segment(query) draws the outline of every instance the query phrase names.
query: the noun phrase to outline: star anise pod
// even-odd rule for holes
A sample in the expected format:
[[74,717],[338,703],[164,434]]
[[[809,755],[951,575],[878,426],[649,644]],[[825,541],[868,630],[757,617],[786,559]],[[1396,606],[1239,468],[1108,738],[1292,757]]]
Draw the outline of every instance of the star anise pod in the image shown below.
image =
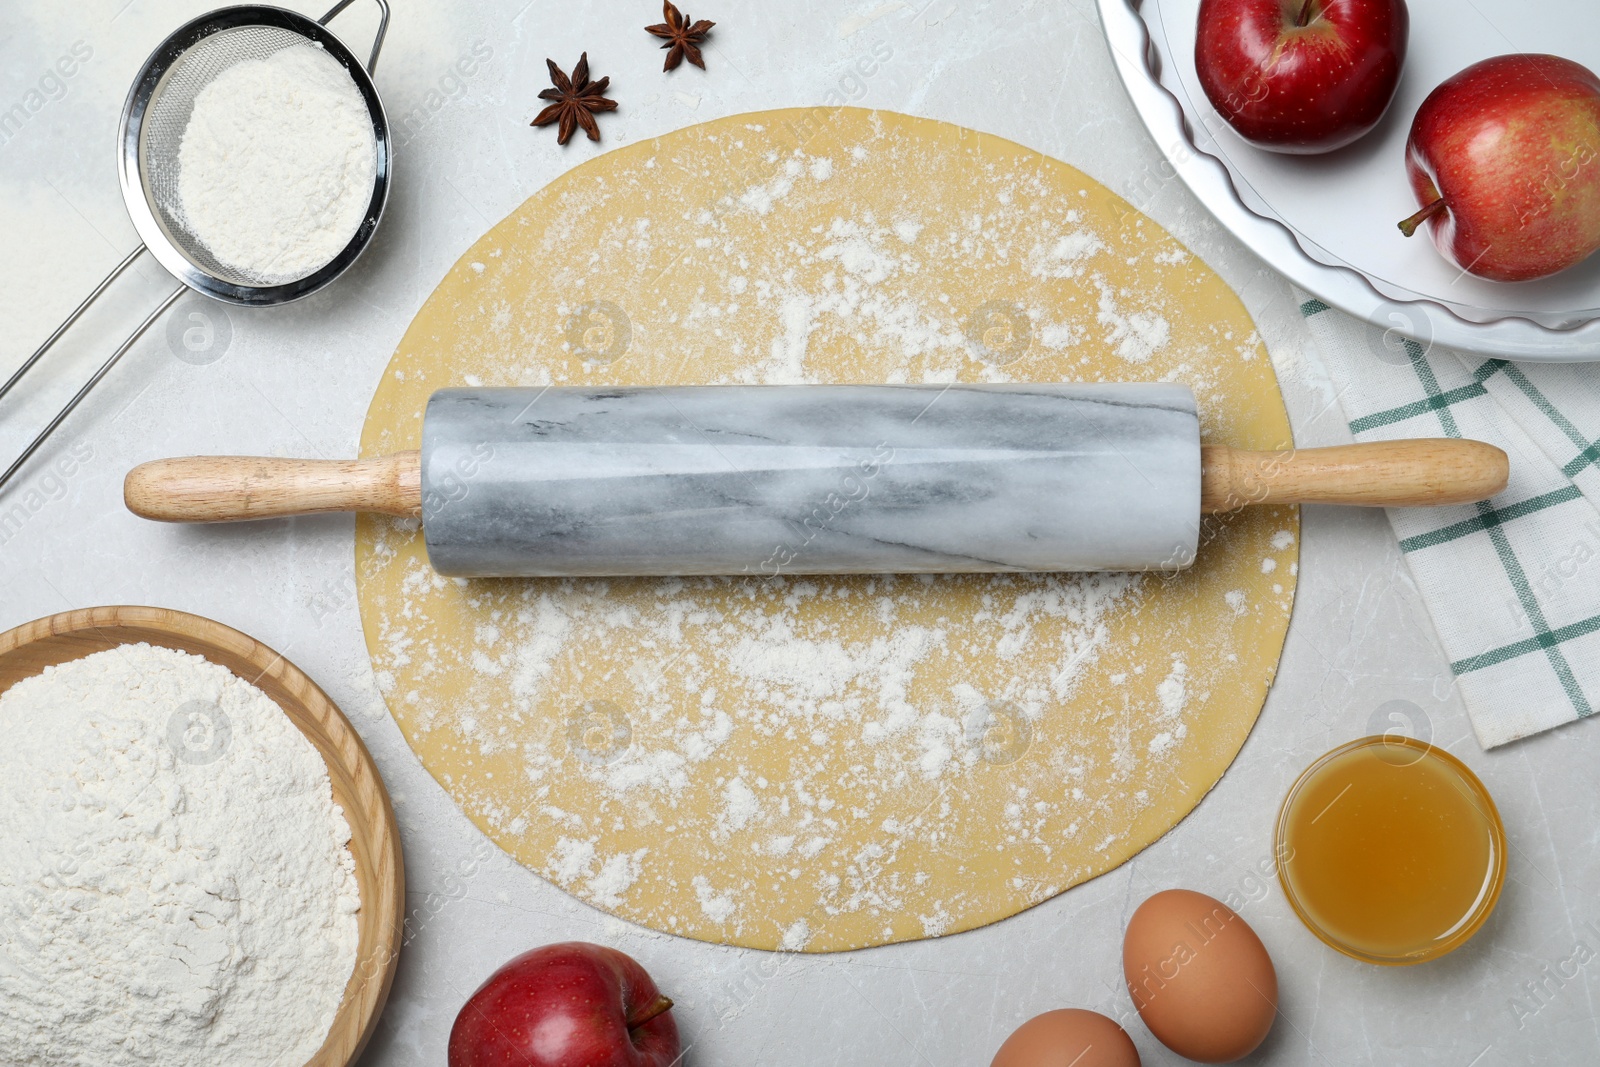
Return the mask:
[[665,23],[645,27],[646,31],[666,41],[661,47],[671,49],[664,65],[664,71],[670,71],[676,68],[685,57],[696,66],[705,69],[702,55],[697,45],[703,41],[715,23],[706,19],[693,23],[670,0],[666,0],[663,7]]
[[577,127],[581,126],[591,141],[600,141],[600,131],[592,113],[616,110],[618,103],[603,96],[609,84],[609,76],[590,83],[587,55],[584,51],[570,78],[551,60],[546,59],[553,87],[537,94],[540,99],[553,101],[530,124],[538,128],[558,121],[558,144],[565,145]]

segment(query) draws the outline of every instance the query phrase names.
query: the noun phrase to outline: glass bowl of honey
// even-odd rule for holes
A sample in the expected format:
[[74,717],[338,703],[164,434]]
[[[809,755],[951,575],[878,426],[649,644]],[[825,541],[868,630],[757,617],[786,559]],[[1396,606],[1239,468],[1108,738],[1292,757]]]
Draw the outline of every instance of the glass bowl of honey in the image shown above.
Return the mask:
[[1425,742],[1391,733],[1359,739],[1330,751],[1311,765],[1292,786],[1282,806],[1275,835],[1279,877],[1290,903],[1305,925],[1326,944],[1356,959],[1384,965],[1416,964],[1439,958],[1468,941],[1493,912],[1505,879],[1506,843],[1502,821],[1483,783],[1459,759]]

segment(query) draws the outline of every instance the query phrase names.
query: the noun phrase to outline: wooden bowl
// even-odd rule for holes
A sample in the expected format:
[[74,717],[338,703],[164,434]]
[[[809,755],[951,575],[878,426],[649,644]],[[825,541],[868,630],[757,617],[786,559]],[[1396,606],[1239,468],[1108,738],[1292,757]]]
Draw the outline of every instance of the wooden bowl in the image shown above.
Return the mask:
[[320,752],[327,766],[335,799],[344,810],[352,835],[350,843],[361,899],[357,961],[328,1036],[305,1067],[345,1067],[358,1057],[374,1030],[394,977],[403,923],[404,879],[399,836],[392,804],[370,754],[344,715],[319,687],[283,656],[239,631],[203,617],[156,607],[105,606],[66,612],[42,618],[0,634],[0,692],[48,667],[124,644],[141,642],[196,654],[225,667],[269,696]]

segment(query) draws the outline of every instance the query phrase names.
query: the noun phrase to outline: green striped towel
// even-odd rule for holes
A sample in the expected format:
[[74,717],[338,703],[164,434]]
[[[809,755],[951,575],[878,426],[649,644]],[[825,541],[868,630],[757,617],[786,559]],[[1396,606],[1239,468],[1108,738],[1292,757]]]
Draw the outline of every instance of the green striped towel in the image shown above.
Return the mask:
[[[1507,490],[1489,501],[1460,507],[1389,509],[1390,520],[1442,642],[1479,742],[1488,749],[1592,714],[1600,702],[1600,368],[1582,364],[1519,364],[1473,356],[1418,342],[1358,321],[1302,294],[1301,309],[1336,388],[1351,430],[1359,441],[1448,435],[1497,444],[1511,456],[1511,477]],[[1412,313],[1397,304],[1392,321]]]

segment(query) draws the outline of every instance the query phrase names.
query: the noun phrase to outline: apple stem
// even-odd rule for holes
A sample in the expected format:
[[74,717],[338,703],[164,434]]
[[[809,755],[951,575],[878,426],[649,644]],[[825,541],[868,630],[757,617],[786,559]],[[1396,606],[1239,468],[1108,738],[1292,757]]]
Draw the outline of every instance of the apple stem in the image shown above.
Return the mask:
[[1405,237],[1411,237],[1421,225],[1434,216],[1445,210],[1447,206],[1445,198],[1440,196],[1417,212],[1397,225]]
[[673,1000],[659,994],[655,1001],[650,1004],[635,1017],[627,1020],[627,1026],[630,1031],[637,1029],[669,1010],[673,1007]]
[[1296,22],[1296,27],[1304,27],[1308,25],[1312,19],[1313,15],[1313,10],[1316,0],[1305,0]]

